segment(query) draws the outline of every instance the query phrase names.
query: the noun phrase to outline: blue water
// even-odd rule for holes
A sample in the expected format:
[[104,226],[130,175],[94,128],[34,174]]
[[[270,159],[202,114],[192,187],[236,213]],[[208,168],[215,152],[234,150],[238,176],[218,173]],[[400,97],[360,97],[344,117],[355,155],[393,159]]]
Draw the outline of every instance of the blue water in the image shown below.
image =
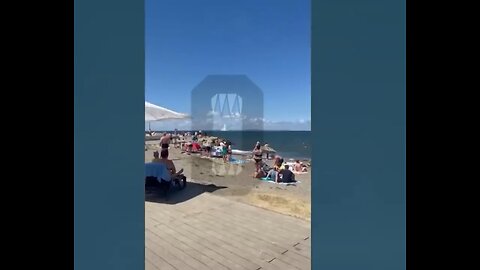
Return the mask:
[[276,150],[278,154],[287,159],[311,159],[311,140],[310,131],[204,131],[209,135],[224,138],[231,141],[233,144],[232,148],[236,149],[249,151],[253,149],[257,141],[260,141],[262,145],[267,142],[271,148]]

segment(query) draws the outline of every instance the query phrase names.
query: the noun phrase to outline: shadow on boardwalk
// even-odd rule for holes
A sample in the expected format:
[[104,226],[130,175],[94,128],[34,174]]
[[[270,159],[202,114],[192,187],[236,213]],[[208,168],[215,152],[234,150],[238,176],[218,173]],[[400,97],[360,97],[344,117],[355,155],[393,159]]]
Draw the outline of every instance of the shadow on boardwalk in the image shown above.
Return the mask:
[[175,204],[187,201],[206,192],[212,193],[217,190],[227,188],[223,186],[217,186],[213,184],[203,184],[188,182],[186,188],[182,190],[172,191],[165,196],[162,191],[157,188],[149,188],[145,190],[145,201],[148,202],[160,203],[171,204]]

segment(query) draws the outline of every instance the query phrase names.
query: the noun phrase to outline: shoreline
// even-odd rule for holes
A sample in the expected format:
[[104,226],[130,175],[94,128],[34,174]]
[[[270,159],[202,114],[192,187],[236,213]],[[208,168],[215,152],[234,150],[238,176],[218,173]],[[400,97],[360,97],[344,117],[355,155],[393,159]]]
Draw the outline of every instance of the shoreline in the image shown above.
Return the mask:
[[[268,143],[269,148],[273,147],[275,151],[268,153],[272,156],[277,154],[283,157],[285,161],[292,161],[299,160],[303,162],[307,162],[311,164],[311,153],[306,153],[302,151],[297,152],[296,150],[288,149],[275,149],[275,147],[280,147],[284,143],[283,140],[280,142],[276,141],[276,144]],[[255,143],[249,146],[245,145],[246,144],[240,145],[236,144],[236,139],[243,140],[238,138],[228,138],[228,136],[212,136],[211,134],[217,131],[207,131],[208,135],[199,137],[197,141],[201,145],[206,143],[213,138],[214,139],[218,139],[224,141],[228,141],[232,142],[232,150],[239,152],[243,152],[246,154],[237,154],[240,155],[251,155]],[[155,131],[156,135],[152,137],[146,134],[149,132],[145,132],[145,141],[152,143],[158,142],[161,136],[162,132]],[[193,135],[185,136],[181,134],[177,135],[177,137],[181,142],[185,142],[192,141]],[[267,132],[298,132],[296,131],[280,131],[275,130]],[[308,148],[302,142],[297,149],[303,147]],[[258,139],[262,144],[267,143],[262,139]],[[172,139],[172,144],[176,140]],[[176,131],[182,133],[185,131]],[[169,132],[173,134],[173,132],[169,131],[164,132]],[[242,132],[240,131],[231,131],[234,132]],[[310,132],[308,131],[300,131],[303,132]],[[266,155],[267,151],[263,154]],[[227,133],[222,135],[228,135]]]

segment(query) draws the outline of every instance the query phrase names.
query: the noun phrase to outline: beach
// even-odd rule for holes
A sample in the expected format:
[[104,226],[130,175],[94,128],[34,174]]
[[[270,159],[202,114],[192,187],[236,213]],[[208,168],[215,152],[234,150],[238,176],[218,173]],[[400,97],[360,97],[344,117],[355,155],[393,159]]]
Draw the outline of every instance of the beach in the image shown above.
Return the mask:
[[[257,179],[252,176],[255,169],[255,164],[249,160],[250,156],[233,156],[237,160],[245,160],[245,162],[237,164],[228,163],[224,163],[221,158],[213,158],[203,157],[199,154],[191,154],[183,153],[179,148],[175,148],[170,144],[169,153],[169,159],[173,160],[177,170],[183,169],[189,183],[194,183],[210,192],[214,195],[239,202],[262,208],[283,214],[310,221],[311,209],[311,167],[308,168],[308,172],[301,174],[297,174],[295,177],[298,182],[293,185],[282,185]],[[152,161],[154,151],[159,149],[159,142],[155,140],[145,142],[147,145],[147,151],[145,151],[145,163]],[[264,160],[267,164],[272,165],[273,160]],[[284,159],[288,160],[288,155]],[[177,192],[186,192],[184,190]]]

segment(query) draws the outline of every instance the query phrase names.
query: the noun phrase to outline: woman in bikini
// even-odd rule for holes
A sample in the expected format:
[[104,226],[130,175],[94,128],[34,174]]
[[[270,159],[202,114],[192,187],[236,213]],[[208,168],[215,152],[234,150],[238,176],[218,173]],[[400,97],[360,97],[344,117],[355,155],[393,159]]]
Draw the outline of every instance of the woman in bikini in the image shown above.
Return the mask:
[[253,158],[255,162],[256,166],[256,171],[258,171],[262,161],[262,155],[263,155],[260,144],[258,144],[255,148],[253,152]]

